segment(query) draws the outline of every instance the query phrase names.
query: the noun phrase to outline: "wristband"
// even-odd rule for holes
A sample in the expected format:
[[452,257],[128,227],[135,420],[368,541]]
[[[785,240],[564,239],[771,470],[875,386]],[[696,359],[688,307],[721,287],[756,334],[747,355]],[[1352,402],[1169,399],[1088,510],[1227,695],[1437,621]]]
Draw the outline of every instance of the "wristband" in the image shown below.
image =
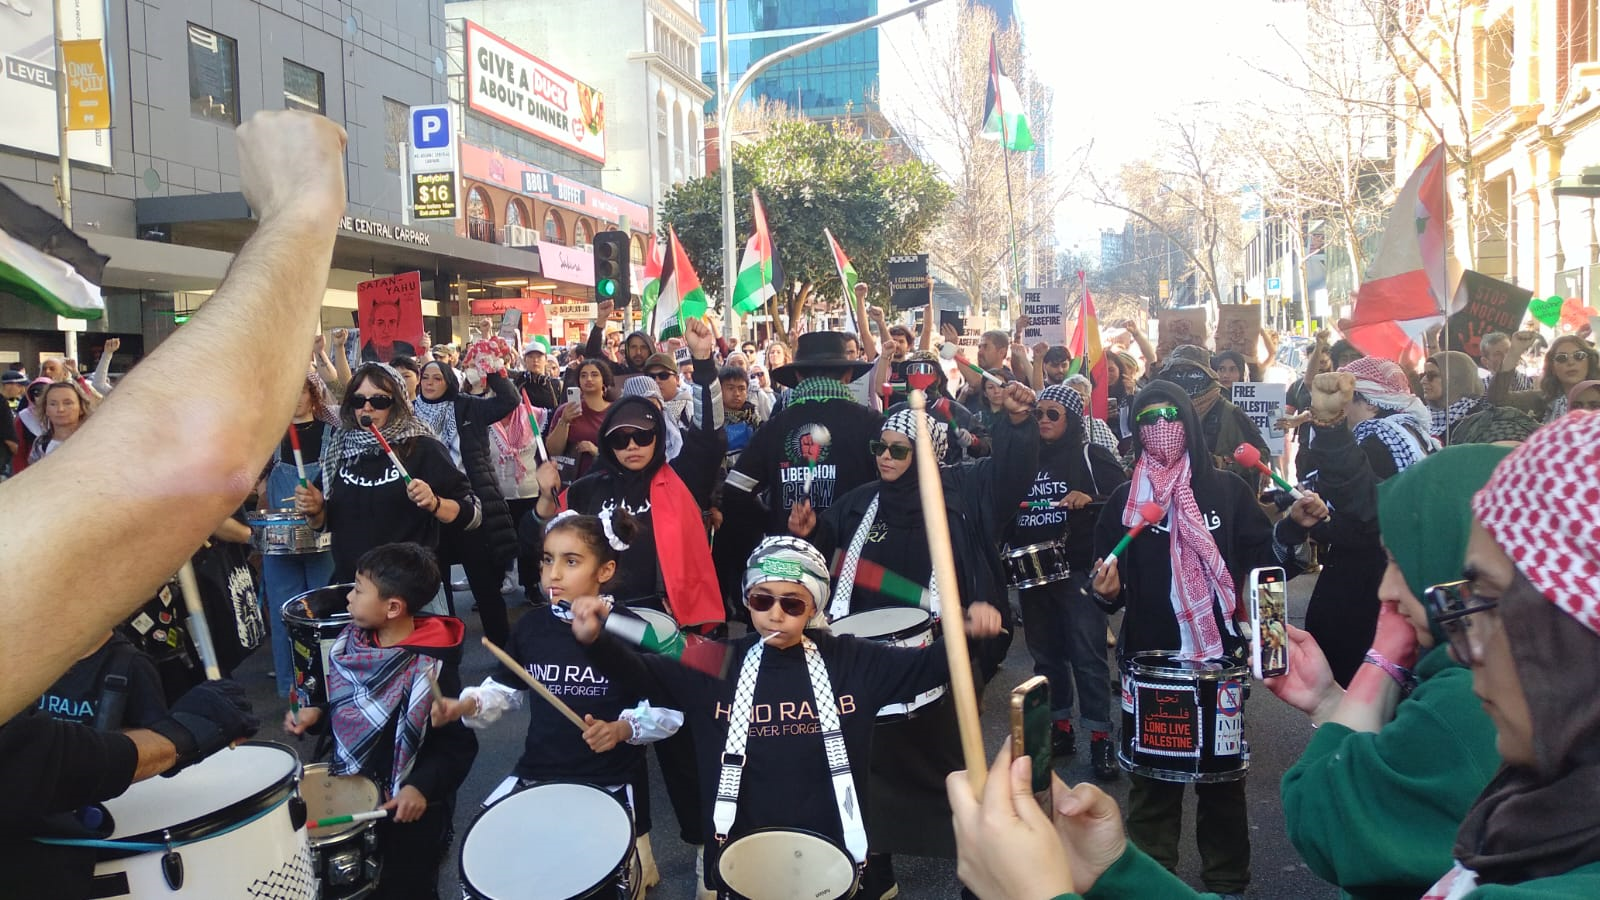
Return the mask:
[[431,511],[435,516],[439,512],[442,502],[441,498],[437,495],[435,495],[435,502]]
[[1369,649],[1364,656],[1363,662],[1377,667],[1390,676],[1401,688],[1402,696],[1408,696],[1417,684],[1417,678],[1414,672],[1390,660],[1374,649]]

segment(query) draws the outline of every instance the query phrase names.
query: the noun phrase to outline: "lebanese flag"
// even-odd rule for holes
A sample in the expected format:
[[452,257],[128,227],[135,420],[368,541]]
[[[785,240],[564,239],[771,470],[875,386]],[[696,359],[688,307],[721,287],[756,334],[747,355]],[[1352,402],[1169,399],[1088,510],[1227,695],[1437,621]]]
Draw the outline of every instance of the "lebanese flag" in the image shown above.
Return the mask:
[[1445,249],[1448,206],[1445,190],[1445,153],[1442,144],[1430,151],[1406,182],[1394,203],[1378,250],[1369,265],[1350,317],[1339,324],[1347,339],[1366,354],[1413,365],[1423,356],[1422,337],[1429,328],[1444,322],[1449,312],[1450,282]]
[[753,188],[752,195],[755,231],[747,244],[732,292],[732,307],[738,313],[747,314],[761,309],[769,298],[777,294],[779,277],[776,272],[775,251],[759,196]]
[[1084,299],[1069,347],[1075,361],[1088,376],[1092,384],[1091,401],[1091,413],[1095,418],[1105,419],[1109,413],[1108,363],[1104,353],[1096,312],[1091,295],[1087,289],[1084,273],[1080,270],[1078,275],[1084,294]]

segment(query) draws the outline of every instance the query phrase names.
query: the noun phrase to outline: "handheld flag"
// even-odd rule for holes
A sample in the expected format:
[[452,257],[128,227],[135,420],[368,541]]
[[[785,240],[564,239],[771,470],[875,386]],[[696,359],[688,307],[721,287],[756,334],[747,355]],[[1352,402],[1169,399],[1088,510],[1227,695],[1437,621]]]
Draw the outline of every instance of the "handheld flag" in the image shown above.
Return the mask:
[[1020,96],[1013,82],[1002,70],[994,39],[991,35],[988,85],[986,91],[982,134],[987,139],[1000,140],[1003,148],[1015,151],[1027,151],[1035,148],[1030,128]]
[[645,283],[641,290],[642,313],[646,320],[650,317],[659,297],[662,282],[663,262],[659,244],[652,235],[648,245],[648,254],[644,270]]
[[0,289],[59,316],[82,319],[98,319],[104,315],[105,305],[100,286],[108,257],[99,253],[50,212],[28,203],[7,187],[0,185]]
[[533,296],[533,292],[525,290],[524,297],[534,300],[527,322],[527,334],[526,347],[530,348],[535,345],[539,346],[548,356],[551,350],[551,340],[547,314],[544,302]]
[[731,656],[726,644],[677,630],[662,633],[654,623],[622,607],[613,609],[604,622],[604,629],[629,644],[674,660],[691,669],[717,678],[726,677]]
[[774,248],[762,204],[756,192],[752,190],[753,213],[755,230],[747,244],[732,293],[732,307],[738,313],[747,314],[761,309],[778,291]]
[[1103,419],[1109,415],[1109,368],[1102,346],[1097,316],[1092,298],[1087,288],[1083,272],[1079,270],[1078,274],[1084,297],[1078,320],[1068,348],[1076,362],[1089,377],[1092,385],[1091,402],[1092,416]]
[[859,323],[855,322],[854,309],[855,286],[860,282],[856,271],[837,240],[833,237],[830,230],[825,228],[825,232],[841,281],[847,316],[847,331],[859,333]]
[[673,228],[669,226],[668,253],[661,276],[661,290],[656,304],[653,329],[659,341],[682,335],[682,323],[685,319],[703,317],[707,310],[706,295],[682,245]]

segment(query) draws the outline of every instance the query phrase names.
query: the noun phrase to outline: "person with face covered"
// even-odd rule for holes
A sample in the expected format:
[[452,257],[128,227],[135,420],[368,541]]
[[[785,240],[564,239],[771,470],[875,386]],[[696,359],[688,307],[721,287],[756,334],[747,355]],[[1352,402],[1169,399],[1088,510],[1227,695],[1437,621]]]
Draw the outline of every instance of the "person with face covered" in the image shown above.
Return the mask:
[[449,451],[452,463],[466,475],[481,506],[482,523],[471,533],[445,531],[441,536],[440,567],[445,574],[446,592],[451,592],[448,575],[450,565],[462,564],[484,629],[484,635],[498,645],[504,645],[511,632],[501,588],[506,566],[517,553],[517,533],[496,471],[491,433],[494,424],[519,408],[519,394],[505,374],[503,360],[489,353],[469,354],[472,361],[467,370],[470,381],[487,385],[492,394],[480,397],[462,390],[452,368],[437,360],[422,364],[417,396],[411,405],[416,418],[428,426]]
[[[919,389],[925,391],[929,408],[936,419],[942,419],[950,429],[947,453],[941,462],[952,466],[967,458],[977,459],[989,456],[992,451],[991,430],[977,414],[950,396],[939,355],[931,351],[915,351],[899,368],[905,381],[885,383],[886,404],[889,409],[907,403],[910,389]],[[987,387],[995,387],[986,382]]]
[[1260,476],[1257,470],[1246,467],[1234,460],[1233,453],[1239,445],[1247,443],[1257,448],[1262,462],[1271,467],[1272,461],[1271,450],[1259,429],[1247,415],[1227,398],[1214,372],[1201,362],[1194,362],[1178,354],[1186,348],[1180,347],[1175,350],[1172,358],[1154,378],[1179,385],[1190,398],[1209,457],[1215,466],[1238,476],[1254,490],[1259,484]]
[[[1009,604],[992,605],[988,599],[1006,596],[997,548],[1038,468],[1038,425],[1030,416],[1035,394],[1026,386],[1014,383],[1005,388],[1006,419],[998,425],[992,457],[923,473],[915,455],[918,416],[925,417],[936,458],[944,458],[948,430],[943,423],[907,407],[891,411],[877,440],[870,444],[880,478],[849,492],[818,516],[803,500],[790,515],[789,532],[809,540],[826,557],[843,548],[838,587],[826,611],[830,621],[867,610],[905,605],[905,601],[876,589],[867,573],[881,568],[925,588],[923,606],[937,613],[947,604],[934,581],[919,485],[922,477],[939,478],[946,498],[949,528],[961,599],[981,637],[994,639],[1009,616]],[[955,851],[942,777],[961,760],[953,703],[942,703],[906,720],[881,724],[874,739],[868,809],[874,857],[864,895],[875,900],[890,893],[895,884],[890,856],[896,853],[950,857]],[[974,643],[975,678],[991,677],[1008,641],[982,640]]]
[[[1165,380],[1156,380],[1139,393],[1134,402],[1135,464],[1131,482],[1114,490],[1097,521],[1094,544],[1099,561],[1091,585],[1096,599],[1108,609],[1127,608],[1117,646],[1125,658],[1147,651],[1173,651],[1180,660],[1243,662],[1247,644],[1236,624],[1243,617],[1239,592],[1252,568],[1282,566],[1291,576],[1297,569],[1292,549],[1300,540],[1280,522],[1276,530],[1258,504],[1254,490],[1236,475],[1208,464],[1211,455],[1187,390]],[[1197,836],[1206,888],[1221,894],[1242,894],[1250,881],[1250,848],[1244,780],[1197,784]],[[1168,869],[1176,869],[1185,785],[1132,774],[1127,828],[1134,842]],[[1132,526],[1144,522],[1140,509],[1149,502],[1165,511],[1163,519],[1134,538],[1120,559],[1106,556]],[[1315,493],[1307,493],[1284,517],[1306,528],[1322,518],[1327,509]]]
[[1018,590],[1018,598],[1027,627],[1023,633],[1034,661],[1034,673],[1049,678],[1053,720],[1052,745],[1057,758],[1073,757],[1077,746],[1072,720],[1075,692],[1085,728],[1090,732],[1090,755],[1096,777],[1108,780],[1117,777],[1108,686],[1111,678],[1105,654],[1106,615],[1099,607],[1083,600],[1094,556],[1094,534],[1097,506],[1128,478],[1112,450],[1086,440],[1083,395],[1068,385],[1051,385],[1041,391],[1036,412],[1041,443],[1038,472],[1025,499],[1031,506],[1017,513],[1006,542],[1014,549],[1048,541],[1063,541],[1070,575],[1064,580]]

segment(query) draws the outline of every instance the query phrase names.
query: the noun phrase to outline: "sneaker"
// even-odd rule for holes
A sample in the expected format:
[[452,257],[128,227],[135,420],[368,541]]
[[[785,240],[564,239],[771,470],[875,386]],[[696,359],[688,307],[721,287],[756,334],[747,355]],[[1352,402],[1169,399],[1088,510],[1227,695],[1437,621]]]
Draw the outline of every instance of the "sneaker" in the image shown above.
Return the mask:
[[1057,727],[1052,727],[1052,753],[1057,758],[1062,758],[1075,756],[1076,750],[1076,741],[1075,732],[1071,727],[1064,729]]
[[861,900],[891,900],[899,895],[899,889],[892,865],[892,854],[869,854],[861,886],[855,896]]
[[1091,739],[1090,752],[1092,765],[1096,780],[1107,781],[1116,780],[1120,775],[1120,769],[1117,762],[1113,740],[1108,737]]
[[660,873],[654,857],[649,834],[637,837],[636,842],[640,868],[640,889],[647,890],[660,883]]

